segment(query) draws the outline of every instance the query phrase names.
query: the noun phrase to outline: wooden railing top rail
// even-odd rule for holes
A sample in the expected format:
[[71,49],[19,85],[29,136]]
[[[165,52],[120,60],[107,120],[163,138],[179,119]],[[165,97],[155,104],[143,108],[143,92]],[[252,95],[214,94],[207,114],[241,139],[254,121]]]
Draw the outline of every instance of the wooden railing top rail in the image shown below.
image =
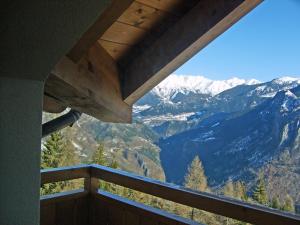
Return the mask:
[[41,170],[41,185],[49,183],[59,182],[60,181],[64,181],[82,178],[89,178],[90,176],[90,165],[76,165],[78,166],[64,167],[57,168],[45,169]]
[[134,201],[123,198],[124,197],[117,196],[108,192],[103,191],[99,191],[95,194],[95,198],[104,202],[108,203],[108,205],[113,204],[117,206],[125,211],[129,211],[135,214],[141,215],[145,218],[149,220],[154,219],[157,223],[154,224],[175,225],[179,224],[182,225],[202,225],[198,223],[189,219],[183,218],[179,216],[174,215],[165,211],[148,206]]
[[265,225],[269,224],[276,225],[300,225],[300,217],[293,214],[287,213],[262,206],[247,203],[229,198],[202,192],[197,192],[183,188],[179,186],[162,182],[148,178],[113,169],[98,165],[82,165],[82,166],[42,171],[42,183],[55,182],[83,177],[87,177],[95,178],[110,182],[145,193],[168,200],[206,211],[246,222],[253,223],[259,225]]

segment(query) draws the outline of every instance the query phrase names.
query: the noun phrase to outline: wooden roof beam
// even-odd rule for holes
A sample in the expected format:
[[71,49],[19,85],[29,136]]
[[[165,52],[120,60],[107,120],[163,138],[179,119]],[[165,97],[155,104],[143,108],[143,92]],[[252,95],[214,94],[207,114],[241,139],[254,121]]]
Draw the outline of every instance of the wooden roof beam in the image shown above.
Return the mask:
[[48,94],[44,94],[43,101],[43,110],[50,113],[59,113],[63,112],[66,108],[60,101],[52,97],[47,95]]
[[112,2],[110,6],[102,13],[101,14],[97,21],[86,31],[76,44],[70,51],[67,55],[67,56],[75,62],[78,62],[83,56],[93,45],[105,32],[113,23],[117,21],[117,20],[127,8],[131,5],[134,0],[121,0],[123,1],[116,0],[112,0]]
[[180,20],[163,34],[153,45],[146,49],[125,68],[122,78],[122,92],[124,101],[128,104],[131,105],[160,82],[213,40],[225,31],[242,17],[259,4],[263,0],[202,0]]
[[67,106],[95,117],[96,118],[106,122],[123,122],[127,123],[131,122],[131,118],[132,110],[131,106],[127,105],[122,99],[119,77],[119,71],[116,63],[106,51],[99,44],[95,44],[89,50],[86,56],[81,59],[79,63],[75,63],[67,57],[65,57],[56,65],[48,79],[45,86],[45,93],[55,97],[65,106]]

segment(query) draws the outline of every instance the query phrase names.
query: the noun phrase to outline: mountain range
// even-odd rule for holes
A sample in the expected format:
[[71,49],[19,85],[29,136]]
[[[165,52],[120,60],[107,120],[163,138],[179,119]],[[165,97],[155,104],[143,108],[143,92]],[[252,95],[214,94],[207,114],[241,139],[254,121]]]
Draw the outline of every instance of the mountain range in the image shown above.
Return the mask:
[[[268,182],[268,189],[279,195],[290,194],[296,201],[300,201],[300,78],[284,77],[267,82],[261,82],[253,79],[247,80],[236,78],[220,81],[214,81],[201,76],[185,76],[171,75],[143,97],[133,107],[133,124],[128,125],[103,123],[84,115],[77,124],[65,132],[84,161],[90,157],[99,142],[104,142],[108,156],[116,158],[119,162],[121,169],[178,184],[182,184],[188,165],[196,155],[200,156],[211,188],[217,188],[223,185],[228,179],[245,181],[251,188],[259,172],[263,172]],[[288,188],[283,184],[289,184]]]

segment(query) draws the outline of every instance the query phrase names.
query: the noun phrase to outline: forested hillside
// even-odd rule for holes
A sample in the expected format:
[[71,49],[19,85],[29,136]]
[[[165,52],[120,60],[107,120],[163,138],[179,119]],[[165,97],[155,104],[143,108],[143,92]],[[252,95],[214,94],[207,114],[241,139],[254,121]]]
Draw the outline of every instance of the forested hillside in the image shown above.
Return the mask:
[[[227,195],[244,200],[290,211],[294,210],[294,203],[300,201],[300,89],[300,79],[286,77],[263,83],[253,80],[243,80],[235,78],[225,81],[214,81],[201,77],[183,77],[171,76],[160,85],[152,90],[135,104],[133,108],[133,124],[117,124],[103,123],[85,115],[70,128],[64,129],[60,134],[64,144],[64,154],[69,157],[61,157],[62,161],[47,166],[50,167],[81,163],[98,163],[146,176],[178,184],[201,191],[206,191]],[[162,207],[172,211],[197,220],[201,217],[205,223],[210,224],[224,224],[224,218],[216,217],[209,214],[191,209],[185,209],[171,203],[164,204],[159,200],[136,194],[136,199],[158,207]],[[43,152],[47,152],[49,137],[43,141]],[[44,121],[51,119],[56,115],[44,114]],[[95,160],[96,155],[101,151],[100,160]],[[131,195],[132,191],[124,190],[125,195]],[[227,221],[227,224],[236,224],[236,221]],[[192,184],[189,180],[197,183]]]

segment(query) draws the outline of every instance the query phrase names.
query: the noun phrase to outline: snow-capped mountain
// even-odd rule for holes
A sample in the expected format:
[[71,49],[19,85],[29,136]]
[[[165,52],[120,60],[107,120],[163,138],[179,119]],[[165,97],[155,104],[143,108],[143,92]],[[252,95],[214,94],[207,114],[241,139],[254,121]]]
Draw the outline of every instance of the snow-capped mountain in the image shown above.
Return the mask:
[[[276,173],[268,178],[270,185],[268,188],[273,188],[280,193],[288,182],[289,184],[289,193],[300,201],[300,180],[299,168],[300,164],[300,85],[292,89],[279,91],[274,97],[268,99],[256,107],[245,113],[236,116],[231,113],[227,118],[221,117],[208,120],[209,118],[200,122],[197,127],[177,134],[165,139],[161,139],[159,145],[161,149],[161,158],[163,167],[166,174],[167,181],[177,183],[182,183],[188,165],[195,155],[199,155],[202,161],[206,174],[210,179],[210,184],[216,186],[230,178],[240,180],[249,181],[253,179],[256,175],[254,171],[259,171],[260,168],[273,167],[273,172],[279,169],[282,173]],[[278,184],[282,184],[282,188],[278,190]]]
[[[134,118],[142,121],[157,131],[160,135],[167,136],[190,129],[196,126],[201,120],[211,116],[217,112],[228,113],[235,113],[239,114],[244,113],[259,105],[268,99],[274,97],[279,91],[286,90],[296,87],[300,84],[300,78],[286,77],[279,78],[268,82],[262,83],[254,79],[246,80],[235,78],[223,81],[216,81],[210,80],[204,77],[190,76],[182,76],[172,75],[164,81],[137,102],[133,107],[134,113]],[[221,89],[222,92],[218,93]]]
[[206,78],[203,76],[193,76],[175,75],[173,74],[168,77],[152,90],[153,93],[164,99],[168,100],[174,98],[178,93],[187,94],[190,92],[196,93],[207,94],[212,95],[212,96],[239,85],[251,85],[260,83],[260,81],[253,79],[248,80],[237,78],[236,77],[226,80],[213,80]]
[[[224,81],[213,81],[203,77],[180,76],[172,75],[138,101],[133,108],[133,124],[119,124],[103,123],[84,115],[65,135],[75,148],[81,158],[88,160],[99,142],[104,143],[107,155],[118,160],[122,169],[163,180],[166,176],[168,181],[181,183],[188,165],[196,154],[200,156],[210,184],[215,187],[221,185],[229,177],[251,182],[255,180],[258,170],[265,168],[266,164],[270,162],[271,169],[266,170],[267,184],[272,184],[273,192],[279,196],[287,193],[300,202],[300,172],[300,78],[284,77],[262,83],[255,80],[246,80],[235,78]],[[286,189],[286,183],[290,188]]]

